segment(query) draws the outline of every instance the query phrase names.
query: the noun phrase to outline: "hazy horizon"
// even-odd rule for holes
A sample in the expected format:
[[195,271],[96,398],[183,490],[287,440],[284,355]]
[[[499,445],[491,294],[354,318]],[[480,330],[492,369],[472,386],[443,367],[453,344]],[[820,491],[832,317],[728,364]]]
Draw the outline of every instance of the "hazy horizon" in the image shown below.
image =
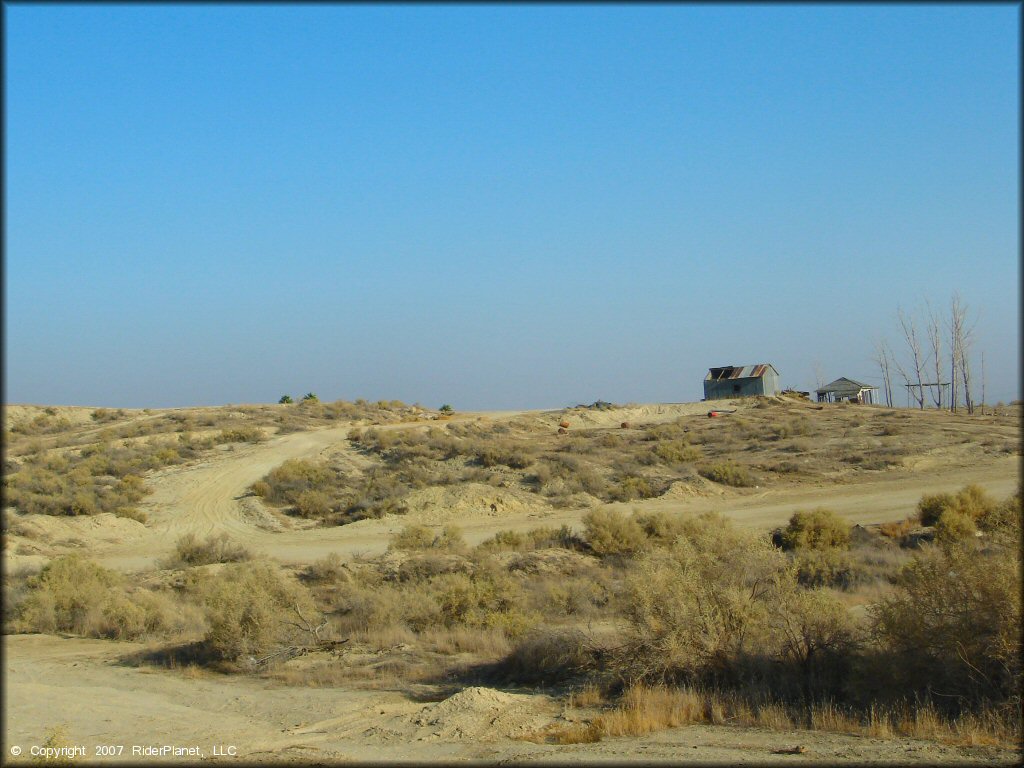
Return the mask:
[[896,310],[921,311],[926,300],[945,314],[956,290],[976,317],[973,363],[974,392],[991,403],[1020,399],[1019,286],[1020,6],[1011,5],[610,6],[48,5],[6,5],[4,403],[152,408],[270,402],[315,391],[322,400],[394,399],[462,410],[556,408],[599,400],[641,403],[699,401],[708,367],[771,362],[784,386],[807,391],[841,376],[880,384],[872,343],[882,337],[903,351]]

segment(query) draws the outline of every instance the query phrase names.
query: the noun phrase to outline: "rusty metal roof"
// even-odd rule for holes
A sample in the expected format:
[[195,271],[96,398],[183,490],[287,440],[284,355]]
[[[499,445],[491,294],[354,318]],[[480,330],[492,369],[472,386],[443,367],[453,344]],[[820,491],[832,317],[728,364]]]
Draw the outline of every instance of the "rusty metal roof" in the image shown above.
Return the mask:
[[753,364],[755,365],[737,366],[727,366],[714,368],[710,368],[704,380],[720,380],[750,378],[758,378],[762,377],[767,373],[769,369],[777,375],[778,373],[771,364]]

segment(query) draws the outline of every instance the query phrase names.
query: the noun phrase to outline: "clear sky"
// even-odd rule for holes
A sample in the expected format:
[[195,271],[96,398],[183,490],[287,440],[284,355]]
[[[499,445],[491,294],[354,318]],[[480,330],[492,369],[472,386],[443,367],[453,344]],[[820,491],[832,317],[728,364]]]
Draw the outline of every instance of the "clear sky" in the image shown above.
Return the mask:
[[984,350],[988,401],[1019,398],[1019,7],[1015,5],[643,5],[639,6],[79,5],[5,5],[5,402],[136,407],[268,402],[314,390],[323,399],[396,399],[458,409],[556,407],[591,401],[654,402],[697,400],[709,366],[772,362],[785,386],[813,389],[816,363],[827,381],[842,376],[878,383],[871,342],[885,335],[898,350],[896,308],[916,309],[927,299],[945,308],[955,289],[977,315],[975,381]]

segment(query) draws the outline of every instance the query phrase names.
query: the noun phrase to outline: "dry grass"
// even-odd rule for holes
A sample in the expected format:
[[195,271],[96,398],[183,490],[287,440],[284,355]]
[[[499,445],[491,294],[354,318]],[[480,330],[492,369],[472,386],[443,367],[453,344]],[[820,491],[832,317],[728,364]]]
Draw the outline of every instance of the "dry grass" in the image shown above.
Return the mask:
[[610,712],[601,715],[593,722],[605,736],[637,736],[668,728],[704,722],[722,715],[714,712],[716,702],[707,698],[688,688],[672,689],[662,686],[631,686],[625,693],[619,706]]
[[588,683],[578,689],[571,692],[568,698],[568,707],[577,709],[600,706],[606,703],[606,697],[602,689],[598,686],[592,683]]
[[[1012,746],[1019,742],[1021,727],[992,710],[951,720],[944,718],[931,706],[887,708],[872,706],[862,715],[828,702],[813,705],[808,711],[767,700],[748,701],[739,695],[681,687],[633,685],[626,689],[616,707],[597,716],[588,724],[557,725],[531,735],[530,739],[550,743],[579,743],[571,739],[596,741],[605,736],[640,736],[671,728],[696,724],[727,724],[783,730],[804,729],[882,738],[900,737],[925,739],[963,746],[983,745]],[[583,706],[570,698],[570,708]]]
[[604,735],[599,725],[595,723],[553,723],[540,730],[524,734],[518,737],[521,740],[539,744],[557,744],[561,745],[591,743],[600,741]]
[[417,639],[423,648],[445,655],[469,653],[482,660],[496,660],[506,656],[512,651],[512,645],[505,633],[499,629],[472,627],[457,627],[453,628],[432,628],[421,633]]
[[898,542],[902,540],[908,534],[917,527],[916,521],[908,518],[901,521],[882,523],[879,527],[879,531],[885,536]]

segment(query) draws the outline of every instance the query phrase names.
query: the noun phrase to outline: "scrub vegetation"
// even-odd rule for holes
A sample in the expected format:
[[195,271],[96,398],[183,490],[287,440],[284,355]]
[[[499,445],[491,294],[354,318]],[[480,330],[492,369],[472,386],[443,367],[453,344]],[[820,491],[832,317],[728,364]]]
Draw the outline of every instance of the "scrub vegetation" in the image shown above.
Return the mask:
[[[787,526],[769,535],[736,527],[718,514],[688,515],[597,510],[585,516],[582,534],[563,527],[501,532],[471,547],[456,527],[405,526],[396,533],[386,554],[344,562],[332,556],[302,568],[251,556],[226,538],[179,541],[176,587],[140,587],[76,554],[54,560],[38,574],[8,584],[7,631],[66,632],[89,637],[191,639],[191,661],[226,672],[263,674],[296,686],[372,682],[372,667],[401,648],[390,674],[414,683],[458,679],[466,683],[541,685],[555,692],[589,691],[574,705],[589,716],[575,725],[531,735],[532,739],[562,743],[651,731],[680,724],[736,722],[765,727],[801,727],[869,734],[921,735],[961,742],[1007,743],[1020,736],[1020,495],[999,502],[967,487],[953,497],[972,500],[976,532],[903,547],[877,530],[853,536],[849,525],[825,508],[795,513]],[[343,639],[348,643],[345,657],[315,653]],[[300,647],[314,653],[302,668],[288,663]]]

